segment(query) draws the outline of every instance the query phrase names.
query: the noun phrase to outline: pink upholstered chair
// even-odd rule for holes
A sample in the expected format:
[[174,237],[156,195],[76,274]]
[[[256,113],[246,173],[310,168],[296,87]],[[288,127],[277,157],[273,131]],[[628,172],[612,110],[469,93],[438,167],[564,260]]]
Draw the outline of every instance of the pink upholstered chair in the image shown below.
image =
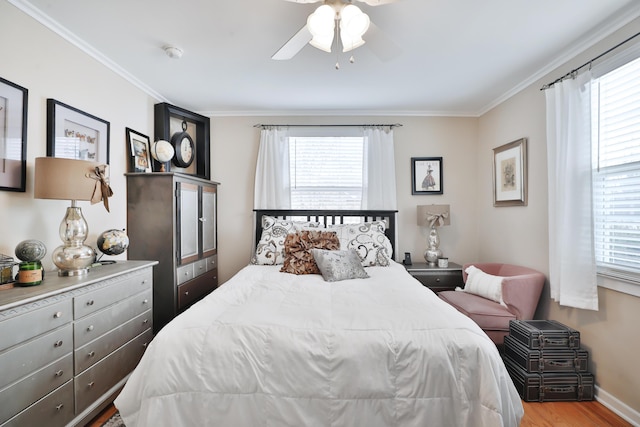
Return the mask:
[[501,284],[502,298],[507,307],[499,303],[468,292],[452,291],[443,291],[439,293],[439,297],[476,322],[496,344],[503,345],[504,337],[509,334],[509,320],[529,320],[533,318],[545,281],[545,276],[541,272],[525,267],[499,263],[475,263],[463,265],[463,281],[467,283],[467,275],[465,271],[469,265],[473,265],[487,274],[504,277]]

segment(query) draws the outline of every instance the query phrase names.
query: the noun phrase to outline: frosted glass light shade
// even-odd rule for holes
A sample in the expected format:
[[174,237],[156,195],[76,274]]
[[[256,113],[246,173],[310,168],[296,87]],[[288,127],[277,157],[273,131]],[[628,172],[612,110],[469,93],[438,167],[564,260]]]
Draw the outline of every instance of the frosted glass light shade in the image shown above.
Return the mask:
[[344,7],[340,13],[340,34],[343,47],[343,52],[347,52],[363,45],[365,42],[362,38],[370,26],[370,20],[367,14],[363,13],[358,7],[352,4],[349,4]]
[[333,42],[335,26],[336,13],[333,7],[326,4],[317,8],[307,19],[307,27],[314,38],[309,43],[313,46],[319,49],[327,52],[331,52],[331,47]]

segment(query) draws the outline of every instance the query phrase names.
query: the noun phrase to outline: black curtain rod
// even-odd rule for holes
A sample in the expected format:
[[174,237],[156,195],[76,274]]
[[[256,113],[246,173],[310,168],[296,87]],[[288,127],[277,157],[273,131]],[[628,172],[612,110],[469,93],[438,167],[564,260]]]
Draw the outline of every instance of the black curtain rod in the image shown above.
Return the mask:
[[276,127],[385,127],[387,126],[391,128],[396,127],[402,127],[403,125],[399,123],[392,124],[345,124],[329,125],[325,124],[313,125],[306,125],[296,124],[292,125],[264,124],[255,124],[254,126],[255,128]]
[[621,42],[597,56],[593,58],[587,62],[567,73],[561,77],[543,86],[542,86],[540,90],[545,90],[550,88],[554,85],[570,77],[583,68],[591,65],[595,61],[606,55],[616,49],[627,43],[636,37],[640,35],[640,31],[625,40]]

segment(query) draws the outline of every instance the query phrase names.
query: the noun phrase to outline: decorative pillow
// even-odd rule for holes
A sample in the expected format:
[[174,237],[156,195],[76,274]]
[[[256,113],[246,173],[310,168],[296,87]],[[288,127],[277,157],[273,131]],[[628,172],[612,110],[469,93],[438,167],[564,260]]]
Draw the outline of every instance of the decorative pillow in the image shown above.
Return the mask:
[[391,243],[384,233],[386,226],[384,221],[375,221],[356,224],[345,224],[329,225],[328,230],[335,230],[340,240],[340,246],[342,250],[350,249],[354,249],[358,255],[364,267],[373,266],[389,266],[391,262],[392,252],[392,247]]
[[313,248],[312,253],[315,261],[325,281],[332,282],[350,279],[361,279],[369,277],[362,265],[359,256],[353,249],[332,251]]
[[317,266],[311,251],[314,248],[332,250],[338,250],[340,243],[335,232],[305,230],[294,233],[288,234],[284,242],[285,252],[285,257],[283,266],[280,271],[295,274],[321,274]]
[[465,271],[468,275],[463,291],[474,294],[499,303],[504,306],[506,306],[502,298],[502,281],[505,277],[491,275],[486,273],[471,264]]
[[284,220],[268,216],[262,216],[262,233],[261,238],[257,245],[255,253],[251,260],[251,264],[268,265],[275,265],[282,264],[285,258],[284,249],[284,244],[287,234],[295,232],[304,228],[317,228],[320,222],[308,222]]

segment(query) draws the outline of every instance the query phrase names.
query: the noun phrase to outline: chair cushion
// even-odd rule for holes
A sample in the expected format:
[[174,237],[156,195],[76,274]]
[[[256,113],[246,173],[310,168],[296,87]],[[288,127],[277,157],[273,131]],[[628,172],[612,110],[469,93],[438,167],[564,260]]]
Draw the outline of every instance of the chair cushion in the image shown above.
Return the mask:
[[516,316],[510,312],[505,307],[498,303],[476,295],[465,292],[455,291],[443,291],[438,294],[440,298],[454,307],[459,311],[468,316],[484,330],[509,331],[509,320],[516,320]]

